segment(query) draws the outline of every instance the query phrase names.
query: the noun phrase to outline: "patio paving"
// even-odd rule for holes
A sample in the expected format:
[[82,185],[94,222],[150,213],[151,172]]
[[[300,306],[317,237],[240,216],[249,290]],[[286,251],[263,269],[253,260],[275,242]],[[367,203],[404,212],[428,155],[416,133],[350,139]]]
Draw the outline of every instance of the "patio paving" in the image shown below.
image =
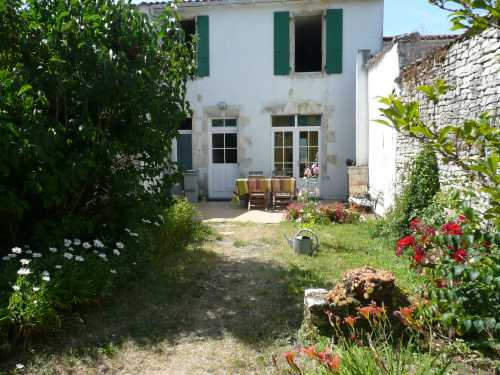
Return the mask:
[[221,202],[215,202],[201,202],[196,204],[196,205],[200,212],[204,222],[248,222],[260,224],[275,224],[280,223],[283,219],[284,211],[263,210],[250,210],[244,209],[237,206],[234,203],[225,201]]

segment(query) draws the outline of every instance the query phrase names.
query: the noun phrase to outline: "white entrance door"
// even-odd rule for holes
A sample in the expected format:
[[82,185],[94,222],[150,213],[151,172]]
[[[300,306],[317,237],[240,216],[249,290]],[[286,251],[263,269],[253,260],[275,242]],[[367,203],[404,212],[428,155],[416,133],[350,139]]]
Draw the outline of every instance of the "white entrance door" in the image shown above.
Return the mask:
[[214,119],[211,123],[210,171],[209,174],[209,198],[214,199],[230,199],[233,193],[235,180],[239,177],[238,150],[237,123],[237,119]]

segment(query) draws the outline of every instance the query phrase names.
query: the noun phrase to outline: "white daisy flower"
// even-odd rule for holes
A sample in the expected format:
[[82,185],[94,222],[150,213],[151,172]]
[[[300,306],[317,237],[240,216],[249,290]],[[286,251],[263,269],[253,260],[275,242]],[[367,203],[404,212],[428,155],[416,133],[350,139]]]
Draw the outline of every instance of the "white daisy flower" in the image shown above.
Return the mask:
[[19,247],[15,247],[11,249],[12,253],[16,254],[20,254],[22,253],[22,249]]
[[64,239],[64,246],[67,247],[71,246],[72,242],[72,241],[68,239]]
[[26,254],[31,255],[32,253],[32,251],[31,250],[27,250],[26,253]]
[[81,244],[81,240],[77,238],[73,240],[73,244],[76,246],[80,246]]
[[12,288],[14,291],[19,291],[20,289],[21,288],[17,285],[13,285]]
[[128,228],[125,228],[125,231],[129,233],[132,231]]
[[88,249],[92,247],[92,246],[89,242],[85,242],[81,245],[86,249]]
[[144,219],[143,217],[142,222],[146,224],[151,224],[151,221],[147,219]]
[[64,257],[68,259],[72,259],[73,258],[73,254],[65,252],[64,255]]
[[161,225],[156,221],[155,220],[154,225],[158,227],[159,226]]
[[32,260],[25,259],[21,259],[20,262],[22,265],[28,265],[31,261]]
[[122,242],[118,242],[117,241],[116,246],[118,249],[123,249],[125,247],[123,243]]
[[102,253],[99,253],[98,255],[101,259],[106,260],[106,254]]
[[120,255],[120,251],[117,249],[113,249],[113,254],[119,256]]
[[62,269],[62,266],[60,265],[55,265],[55,268],[58,269]]
[[28,275],[32,273],[30,269],[25,267],[20,268],[17,272],[17,274],[23,276]]
[[50,277],[51,276],[43,276],[42,279],[43,280],[47,282],[49,282],[51,280]]
[[20,370],[24,369],[25,366],[23,364],[19,363],[16,364],[16,369]]
[[104,245],[100,240],[96,239],[93,242],[95,247],[99,248],[103,248],[104,246]]
[[38,287],[34,287],[31,289],[35,292],[39,291],[41,289]]
[[128,234],[132,237],[138,237],[139,235],[138,234],[134,232],[131,232]]
[[113,274],[116,274],[117,273],[116,270],[112,269],[109,271]]
[[32,254],[33,258],[41,258],[42,256],[42,254],[37,252],[36,252]]
[[52,253],[57,253],[58,249],[57,251],[57,248],[53,247],[49,247],[49,251]]
[[84,258],[81,256],[75,256],[75,261],[82,262],[84,261]]

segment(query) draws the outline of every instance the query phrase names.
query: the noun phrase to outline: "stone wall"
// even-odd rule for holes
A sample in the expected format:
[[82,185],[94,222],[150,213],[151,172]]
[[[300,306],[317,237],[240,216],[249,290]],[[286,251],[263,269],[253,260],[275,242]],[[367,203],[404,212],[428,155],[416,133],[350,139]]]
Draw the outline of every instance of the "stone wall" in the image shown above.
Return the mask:
[[[402,97],[408,101],[420,100],[421,104],[421,117],[427,124],[434,123],[439,127],[450,124],[461,124],[467,119],[477,119],[481,113],[487,112],[492,115],[494,123],[500,126],[500,30],[487,30],[480,35],[470,38],[461,38],[449,46],[441,48],[431,55],[405,67],[399,76],[398,81]],[[400,192],[409,168],[420,147],[415,141],[398,134],[396,144],[396,184]],[[437,107],[425,100],[422,94],[417,92],[416,88],[421,85],[431,84],[435,79],[442,79],[453,88],[442,98]],[[440,178],[443,189],[463,187],[465,176],[456,166],[443,164],[440,160]]]

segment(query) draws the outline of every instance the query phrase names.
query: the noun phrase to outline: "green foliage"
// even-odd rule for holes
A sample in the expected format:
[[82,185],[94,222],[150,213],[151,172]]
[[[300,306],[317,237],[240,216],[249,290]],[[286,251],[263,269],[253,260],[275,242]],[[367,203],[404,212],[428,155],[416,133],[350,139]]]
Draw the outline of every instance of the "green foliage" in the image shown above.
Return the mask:
[[105,232],[123,229],[129,210],[149,200],[160,206],[164,205],[173,175],[165,172],[169,166],[168,158],[171,141],[188,109],[185,99],[186,89],[185,84],[193,69],[192,51],[187,47],[175,17],[169,8],[155,25],[133,5],[123,1],[102,0],[92,1],[64,0],[0,0],[0,7],[0,155],[0,221],[5,224],[0,234],[0,241],[8,246],[27,239],[33,243],[46,243],[70,233],[83,237],[103,232],[102,223],[112,223]]
[[468,30],[470,33],[475,34],[479,33],[491,27],[493,28],[500,29],[500,3],[496,0],[429,0],[430,3],[450,12],[451,12],[450,18],[452,25],[452,30]]
[[[384,120],[379,120],[380,123],[394,127],[398,132],[418,140],[432,149],[436,154],[440,154],[444,163],[451,163],[462,169],[466,174],[471,184],[478,184],[482,192],[488,196],[491,205],[485,214],[485,219],[492,220],[496,225],[500,225],[500,176],[498,172],[500,164],[500,130],[492,121],[491,116],[485,113],[473,120],[466,120],[460,125],[449,125],[439,128],[434,124],[426,124],[420,119],[419,102],[404,103],[400,98],[391,95],[379,101],[387,106],[381,110]],[[449,88],[443,81],[438,80],[431,86],[423,86],[418,88],[428,99],[436,105],[439,101],[441,96],[447,92]],[[464,185],[464,194],[471,196],[477,196],[475,188],[469,189]]]
[[122,233],[121,242],[97,239],[93,240],[67,239],[53,247],[44,255],[26,247],[12,249],[11,253],[0,261],[0,348],[7,349],[11,343],[15,347],[21,340],[28,339],[34,334],[45,333],[58,328],[64,314],[79,308],[108,300],[116,288],[129,282],[151,268],[157,261],[171,253],[185,249],[188,245],[204,240],[209,232],[200,222],[196,211],[186,200],[176,200],[160,215],[143,217],[140,225],[136,225],[133,229],[125,228]]
[[438,164],[433,150],[429,147],[424,147],[419,153],[411,166],[408,178],[405,182],[404,190],[396,200],[394,207],[388,214],[385,219],[380,221],[379,233],[390,237],[395,235],[399,236],[408,231],[408,224],[412,218],[421,215],[421,211],[425,209],[429,205],[440,188]]

